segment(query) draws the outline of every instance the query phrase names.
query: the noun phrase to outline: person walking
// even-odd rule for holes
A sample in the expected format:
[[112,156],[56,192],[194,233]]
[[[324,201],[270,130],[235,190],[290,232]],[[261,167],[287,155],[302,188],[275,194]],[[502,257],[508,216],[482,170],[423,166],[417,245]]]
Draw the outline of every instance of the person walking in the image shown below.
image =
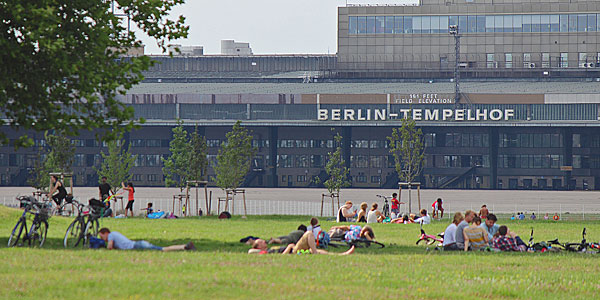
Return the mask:
[[127,212],[130,211],[132,217],[134,216],[133,212],[134,194],[135,191],[132,183],[130,181],[126,187],[123,182],[122,185],[123,190],[127,190],[128,192],[128,200],[127,205],[125,209],[125,217],[127,217]]

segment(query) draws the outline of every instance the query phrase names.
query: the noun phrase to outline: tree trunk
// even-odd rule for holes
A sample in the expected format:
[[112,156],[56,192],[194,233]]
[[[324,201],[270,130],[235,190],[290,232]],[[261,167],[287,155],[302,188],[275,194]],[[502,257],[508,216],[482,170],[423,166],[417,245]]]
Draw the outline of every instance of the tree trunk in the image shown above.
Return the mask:
[[410,213],[412,213],[412,199],[411,194],[412,196],[411,191],[411,185],[409,182],[408,186],[408,190],[409,206],[409,212],[408,212],[410,216]]

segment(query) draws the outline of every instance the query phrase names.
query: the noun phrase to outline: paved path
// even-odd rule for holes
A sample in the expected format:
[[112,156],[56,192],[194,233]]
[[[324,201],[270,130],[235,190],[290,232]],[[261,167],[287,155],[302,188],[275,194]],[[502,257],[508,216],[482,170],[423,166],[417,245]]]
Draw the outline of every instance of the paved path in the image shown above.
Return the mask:
[[[434,200],[439,197],[443,198],[446,211],[463,211],[467,209],[478,210],[482,204],[487,204],[491,211],[499,213],[512,213],[516,211],[547,213],[560,212],[580,213],[585,209],[587,213],[600,213],[600,192],[594,191],[529,191],[487,190],[428,190],[421,190],[421,206],[430,210]],[[248,209],[249,213],[256,214],[320,214],[321,194],[326,191],[322,189],[290,188],[246,188]],[[153,202],[156,208],[168,211],[172,210],[172,195],[179,193],[177,188],[148,188],[142,187],[136,189],[135,198],[135,208],[137,212],[149,202]],[[376,201],[382,205],[381,199],[377,198],[377,194],[389,195],[398,191],[381,189],[344,189],[341,193],[342,201],[352,200],[355,208],[359,206],[361,202],[371,203]],[[31,194],[33,188],[23,187],[1,187],[0,192],[0,204],[15,204],[14,197],[20,194]],[[84,187],[75,187],[74,191],[75,197],[80,200],[98,196],[98,188]],[[219,188],[208,188],[212,193],[212,210],[216,212],[216,198],[224,196]],[[203,190],[200,190],[200,207],[205,210]],[[413,190],[413,212],[418,207],[416,194]],[[236,201],[235,208],[236,212],[240,212],[243,207],[241,201]],[[324,214],[331,214],[331,203],[325,205]],[[408,196],[404,190],[401,200],[408,203]],[[194,192],[192,189],[192,199],[195,204]],[[408,211],[404,205],[401,211]]]

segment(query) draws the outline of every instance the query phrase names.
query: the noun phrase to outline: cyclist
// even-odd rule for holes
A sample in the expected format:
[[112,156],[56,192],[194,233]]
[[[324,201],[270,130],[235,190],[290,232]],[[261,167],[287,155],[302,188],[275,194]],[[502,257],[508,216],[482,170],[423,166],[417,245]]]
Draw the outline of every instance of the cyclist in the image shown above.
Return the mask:
[[[67,197],[67,192],[65,188],[63,183],[59,180],[57,176],[53,175],[51,177],[52,188],[48,194],[53,196],[51,196],[54,202],[59,206],[61,205],[63,200]],[[53,195],[57,190],[59,192],[55,195]]]

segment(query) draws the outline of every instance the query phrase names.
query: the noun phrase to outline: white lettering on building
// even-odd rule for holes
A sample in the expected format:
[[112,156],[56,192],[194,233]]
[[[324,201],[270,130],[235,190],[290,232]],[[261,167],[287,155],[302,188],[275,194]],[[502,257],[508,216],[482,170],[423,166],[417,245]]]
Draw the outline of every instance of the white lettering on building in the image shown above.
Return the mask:
[[394,112],[389,112],[385,109],[317,109],[317,121],[369,121],[373,120],[377,121],[396,120],[403,118],[411,118],[417,121],[485,121],[489,120],[494,121],[508,121],[515,118],[515,109],[493,109],[491,110],[485,109],[407,109],[402,108]]

